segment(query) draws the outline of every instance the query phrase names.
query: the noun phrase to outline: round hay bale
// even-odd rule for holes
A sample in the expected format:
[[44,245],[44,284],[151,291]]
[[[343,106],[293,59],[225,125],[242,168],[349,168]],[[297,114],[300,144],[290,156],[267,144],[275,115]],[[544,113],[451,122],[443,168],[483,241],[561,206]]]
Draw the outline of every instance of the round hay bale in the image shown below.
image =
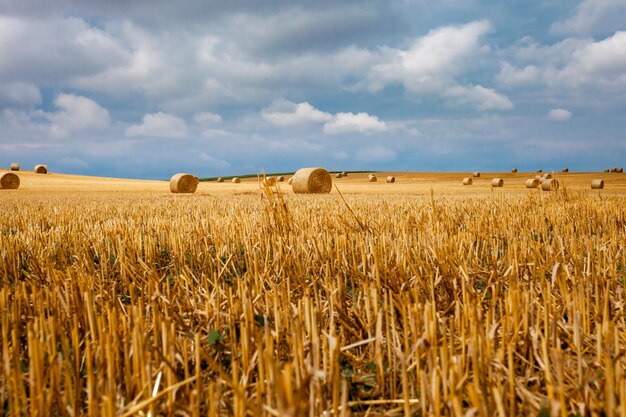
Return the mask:
[[233,177],[232,179],[232,183],[240,183],[241,181],[242,180],[238,177]]
[[11,172],[3,173],[0,177],[0,189],[18,189],[20,184],[20,180],[18,175]]
[[388,183],[395,183],[396,180],[395,176],[387,176],[386,181]]
[[269,186],[275,186],[277,182],[275,177],[267,177],[263,180],[263,184]]
[[10,171],[19,171],[20,169],[20,164],[18,163],[11,163],[10,169],[12,170]]
[[48,169],[47,165],[35,165],[34,170],[35,173],[42,174],[47,174],[48,170]]
[[337,173],[336,176],[336,178],[342,178],[343,174],[341,173]]
[[518,169],[516,168],[514,168],[510,171],[513,173],[517,173],[518,171]]
[[377,182],[377,177],[375,175],[371,174],[369,174],[368,177],[368,181],[371,182]]
[[538,188],[538,187],[540,183],[539,179],[535,178],[531,178],[526,181],[526,188]]
[[278,176],[277,179],[278,182],[284,182],[285,179],[284,176]]
[[543,170],[541,169],[539,169],[535,172],[538,173],[543,173]]
[[491,183],[492,187],[503,187],[504,182],[502,178],[493,178]]
[[306,194],[311,193],[315,194],[330,193],[332,186],[332,179],[329,173],[324,168],[301,168],[294,174],[292,182],[292,188],[295,193],[302,193]]
[[217,182],[219,183],[223,183],[224,181],[225,180],[221,177],[219,177],[218,179],[217,177]]
[[541,189],[544,191],[555,191],[559,189],[559,184],[558,180],[554,179],[547,179],[542,182],[541,183]]
[[621,168],[618,168],[618,172],[621,173],[623,173],[623,169],[624,170],[621,166]]
[[569,172],[569,168],[563,168],[562,171],[564,173],[568,173]]
[[591,181],[591,189],[604,189],[604,181],[601,179],[595,179]]
[[172,193],[194,193],[196,190],[199,182],[199,178],[191,174],[185,173],[178,173],[171,177],[170,182],[170,189]]
[[292,185],[293,179],[293,177],[290,177],[288,181],[288,184],[291,185]]
[[462,185],[472,185],[473,181],[471,177],[468,177],[464,178],[462,183],[464,184]]
[[348,175],[348,173],[344,171],[345,172],[341,172],[342,176],[343,177],[347,177]]
[[541,177],[542,182],[544,180],[552,179],[552,174],[550,173],[544,173]]
[[610,169],[605,169],[604,172],[606,173],[610,172]]
[[535,179],[539,181],[539,182],[542,181],[542,175],[537,175],[536,174]]
[[480,177],[481,173],[480,175],[480,172],[473,172],[473,177],[478,177],[476,178]]

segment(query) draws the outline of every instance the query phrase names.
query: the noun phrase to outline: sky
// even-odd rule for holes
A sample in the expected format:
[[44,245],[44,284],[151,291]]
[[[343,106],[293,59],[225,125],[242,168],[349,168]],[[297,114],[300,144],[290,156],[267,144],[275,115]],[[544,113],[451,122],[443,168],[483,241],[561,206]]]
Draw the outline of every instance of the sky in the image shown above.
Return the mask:
[[133,0],[0,0],[0,167],[19,161],[25,169],[44,162],[51,172],[134,178],[165,179],[177,172],[189,172],[202,177],[291,171],[304,166],[320,166],[332,170],[438,171],[555,170],[598,170],[626,165],[626,0],[439,0],[352,1],[340,0]]

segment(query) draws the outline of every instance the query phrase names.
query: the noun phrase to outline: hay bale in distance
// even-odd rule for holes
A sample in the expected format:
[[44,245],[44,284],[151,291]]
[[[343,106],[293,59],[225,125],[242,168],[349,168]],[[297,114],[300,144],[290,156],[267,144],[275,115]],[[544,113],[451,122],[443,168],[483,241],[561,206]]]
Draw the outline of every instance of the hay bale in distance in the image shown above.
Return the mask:
[[552,179],[552,174],[550,173],[546,173],[542,175],[541,178],[542,181],[550,179]]
[[466,177],[467,178],[464,178],[462,183],[464,184],[462,185],[472,185],[473,183],[473,181],[471,177]]
[[348,175],[348,173],[344,171],[345,172],[341,172],[342,176],[343,177],[347,177]]
[[541,189],[544,191],[555,191],[559,189],[559,184],[558,180],[554,179],[547,179],[542,182],[541,183]]
[[543,170],[541,169],[539,169],[535,172],[538,173],[543,173]]
[[493,178],[491,183],[492,187],[503,187],[504,182],[502,178]]
[[241,181],[242,180],[238,177],[233,177],[232,179],[232,183],[240,183]]
[[195,193],[199,182],[199,178],[191,174],[185,173],[178,173],[171,177],[170,182],[170,189],[172,193]]
[[221,177],[219,177],[218,179],[217,177],[217,182],[219,183],[223,183],[224,181],[225,180]]
[[480,177],[481,173],[480,175],[480,172],[473,172],[473,177],[477,177],[476,178]]
[[396,180],[395,176],[387,176],[386,181],[388,183],[395,183]]
[[48,169],[47,165],[35,165],[34,170],[35,173],[42,174],[47,174],[48,170]]
[[332,179],[328,171],[322,168],[312,167],[314,168],[301,168],[294,174],[292,182],[292,188],[295,193],[306,194],[312,193],[313,194],[317,194],[330,193],[332,186]]
[[263,184],[269,186],[275,186],[277,182],[275,177],[267,177],[263,180]]
[[284,182],[285,179],[284,176],[279,176],[276,178],[278,182]]
[[18,163],[11,163],[10,170],[13,171],[19,171],[20,169],[20,164]]
[[18,189],[20,184],[20,180],[18,175],[11,172],[3,173],[0,177],[0,189]]
[[623,169],[624,171],[623,167],[619,167],[617,172],[619,173],[623,173]]
[[336,178],[342,178],[343,174],[341,173],[337,173],[336,176]]
[[535,178],[531,178],[526,181],[526,188],[538,188],[540,182],[539,179]]
[[563,168],[562,171],[564,173],[568,173],[569,172],[569,168]]
[[606,173],[608,173],[612,170],[608,169],[605,169],[604,172]]
[[604,189],[604,181],[601,179],[593,179],[591,182],[591,189]]
[[514,168],[510,171],[513,173],[517,173],[518,171],[518,169],[516,168]]
[[368,177],[368,181],[371,182],[377,182],[377,177],[375,175],[371,174],[369,174]]

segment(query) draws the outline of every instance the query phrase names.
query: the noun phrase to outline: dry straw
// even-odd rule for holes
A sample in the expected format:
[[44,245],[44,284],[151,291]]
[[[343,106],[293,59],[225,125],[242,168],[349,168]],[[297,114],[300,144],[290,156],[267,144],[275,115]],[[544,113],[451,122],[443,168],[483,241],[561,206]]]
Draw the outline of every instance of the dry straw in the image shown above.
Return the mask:
[[220,178],[217,178],[217,182],[220,183],[224,182],[224,179],[222,177],[218,177]]
[[539,179],[535,178],[531,178],[526,181],[526,188],[538,188],[540,182]]
[[472,185],[473,181],[471,177],[468,177],[464,178],[462,183],[464,184],[462,185]]
[[601,179],[593,179],[591,182],[591,188],[594,189],[604,189],[604,181]]
[[18,163],[11,163],[10,169],[12,170],[10,171],[19,171],[20,169],[20,164]]
[[241,181],[242,180],[238,177],[233,177],[232,179],[232,183],[240,183]]
[[295,193],[302,193],[306,194],[311,193],[315,194],[326,193],[330,193],[332,186],[332,179],[328,171],[322,168],[301,168],[294,174],[292,182],[292,188]]
[[199,178],[191,174],[185,173],[178,173],[171,177],[170,182],[170,189],[172,193],[194,193],[196,190],[199,182]]
[[518,171],[518,169],[516,168],[514,168],[510,171],[513,173],[517,173]]
[[35,173],[42,174],[47,174],[48,170],[48,169],[47,165],[35,165],[34,169]]
[[544,191],[555,191],[559,189],[559,184],[558,180],[554,179],[547,179],[542,182],[541,183],[541,189]]
[[480,177],[481,173],[480,175],[480,172],[473,172],[473,177],[477,177],[476,178]]
[[503,187],[504,182],[502,178],[493,178],[491,183],[492,187]]
[[387,176],[386,181],[388,183],[395,183],[396,180],[395,176]]
[[0,189],[18,189],[20,184],[20,180],[18,176],[18,175],[15,174],[10,172],[8,172],[1,175],[0,180]]
[[371,174],[369,174],[368,177],[368,181],[371,182],[375,182],[377,181],[377,177],[375,175]]

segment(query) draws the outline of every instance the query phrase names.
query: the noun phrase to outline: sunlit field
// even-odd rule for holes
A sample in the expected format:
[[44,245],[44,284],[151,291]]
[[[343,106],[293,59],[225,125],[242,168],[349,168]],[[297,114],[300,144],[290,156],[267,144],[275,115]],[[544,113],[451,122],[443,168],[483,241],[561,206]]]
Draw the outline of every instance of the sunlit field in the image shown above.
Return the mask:
[[[626,173],[558,173],[559,191],[525,189],[525,181],[536,173],[483,173],[468,187],[460,182],[472,173],[379,173],[377,183],[368,183],[366,172],[334,180],[330,195],[295,195],[286,181],[263,189],[255,177],[236,183],[201,182],[195,195],[170,194],[167,182],[95,178],[19,171],[21,183],[19,190],[0,190],[0,409],[3,415],[175,416],[514,416],[626,416],[626,209]],[[590,190],[593,178],[605,179],[604,190]],[[504,188],[491,188],[492,177],[504,178]],[[397,183],[385,184],[386,175],[395,175]]]

